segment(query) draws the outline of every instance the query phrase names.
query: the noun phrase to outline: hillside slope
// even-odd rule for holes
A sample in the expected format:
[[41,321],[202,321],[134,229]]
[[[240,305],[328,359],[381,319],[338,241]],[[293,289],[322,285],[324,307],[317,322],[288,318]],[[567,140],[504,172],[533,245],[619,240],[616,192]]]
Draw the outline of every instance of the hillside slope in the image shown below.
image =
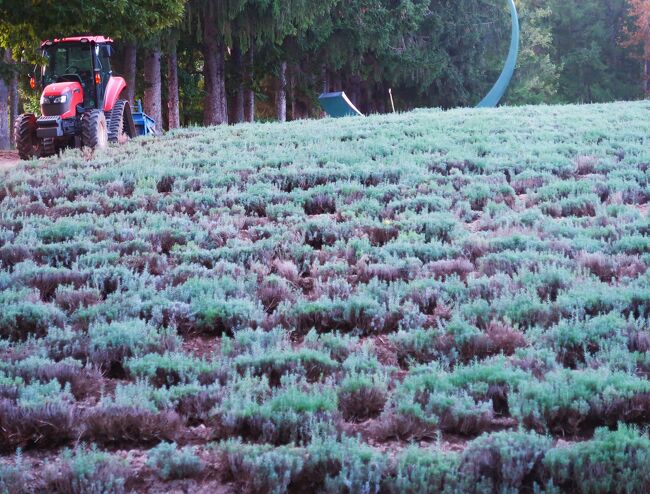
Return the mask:
[[[645,491],[650,484],[649,438],[629,424],[650,425],[650,272],[649,165],[650,101],[602,105],[415,112],[389,116],[182,130],[113,147],[87,160],[73,151],[56,160],[32,162],[0,174],[0,450],[0,491],[27,484],[51,491],[62,482],[100,482],[118,489],[171,489],[168,478],[185,477],[175,488],[261,492],[438,492],[479,492],[558,487],[564,491]],[[80,439],[110,453],[78,448],[72,456],[60,452]],[[196,447],[181,454],[168,445],[149,450],[162,440]],[[15,467],[15,448],[23,448],[22,467]],[[44,456],[52,463],[47,469],[36,467]],[[79,465],[91,465],[80,481]],[[118,462],[130,450],[126,465]]]

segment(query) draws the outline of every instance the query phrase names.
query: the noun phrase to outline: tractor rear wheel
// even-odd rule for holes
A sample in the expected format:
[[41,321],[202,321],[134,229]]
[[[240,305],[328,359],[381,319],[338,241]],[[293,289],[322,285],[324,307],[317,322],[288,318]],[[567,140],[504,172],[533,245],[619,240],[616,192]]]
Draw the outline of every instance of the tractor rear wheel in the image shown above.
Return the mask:
[[37,120],[35,114],[27,113],[19,116],[16,120],[14,127],[15,144],[21,159],[26,160],[36,157],[40,157],[42,151],[41,146],[36,134],[37,128]]
[[108,125],[108,138],[109,142],[120,142],[135,137],[136,133],[130,106],[129,102],[126,100],[118,100],[114,105],[112,110],[106,114]]
[[95,109],[85,112],[81,120],[82,140],[82,145],[92,149],[103,148],[107,146],[108,142],[108,130],[106,118],[103,111]]

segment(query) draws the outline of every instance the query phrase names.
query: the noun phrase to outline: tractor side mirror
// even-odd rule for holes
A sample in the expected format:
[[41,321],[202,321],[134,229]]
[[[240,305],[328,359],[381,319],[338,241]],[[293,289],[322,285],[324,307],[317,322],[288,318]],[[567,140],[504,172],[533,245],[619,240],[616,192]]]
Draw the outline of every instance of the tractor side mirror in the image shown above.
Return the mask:
[[110,45],[101,45],[100,48],[100,53],[103,57],[110,58],[112,55],[112,46]]

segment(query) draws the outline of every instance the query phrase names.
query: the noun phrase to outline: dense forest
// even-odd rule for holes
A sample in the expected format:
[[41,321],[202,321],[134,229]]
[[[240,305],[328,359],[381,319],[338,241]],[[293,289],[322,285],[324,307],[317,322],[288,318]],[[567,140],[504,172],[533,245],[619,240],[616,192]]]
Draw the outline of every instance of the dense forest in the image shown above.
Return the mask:
[[[0,0],[0,116],[0,148],[9,148],[11,123],[19,111],[37,109],[40,88],[30,89],[27,78],[39,61],[39,40],[85,33],[106,35],[115,39],[114,72],[124,76],[130,89],[129,99],[143,99],[145,110],[165,129],[196,124],[212,125],[275,119],[282,121],[320,115],[316,99],[319,92],[344,90],[365,114],[389,110],[388,88],[392,89],[398,111],[420,106],[449,108],[476,104],[498,75],[508,43],[509,17],[506,2],[499,0],[185,0],[29,0]],[[522,26],[522,48],[516,76],[505,99],[505,104],[594,102],[639,98],[649,94],[648,72],[650,68],[650,0],[517,0]]]

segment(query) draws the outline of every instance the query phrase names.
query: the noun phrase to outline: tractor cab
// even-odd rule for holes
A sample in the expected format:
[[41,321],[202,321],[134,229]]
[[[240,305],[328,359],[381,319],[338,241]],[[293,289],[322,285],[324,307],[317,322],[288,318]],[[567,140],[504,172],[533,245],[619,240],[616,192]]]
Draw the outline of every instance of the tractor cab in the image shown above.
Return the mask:
[[43,55],[46,62],[43,66],[41,74],[43,88],[51,84],[67,82],[76,82],[80,84],[83,95],[83,108],[100,108],[105,96],[107,86],[112,75],[110,63],[110,59],[112,48],[110,43],[105,39],[92,43],[85,38],[79,41],[67,40],[56,42],[48,41],[43,44]]
[[[93,149],[106,146],[108,142],[135,137],[137,133],[145,133],[136,128],[130,104],[124,97],[126,84],[122,77],[113,76],[111,69],[112,39],[101,36],[79,36],[45,41],[41,44],[42,54],[45,62],[40,71],[40,81],[43,89],[40,100],[41,115],[23,114],[16,121],[14,134],[19,155],[24,159],[51,155],[66,147],[88,147]],[[146,114],[138,115],[149,123],[147,130],[154,126]],[[31,77],[30,86],[36,90],[36,77]]]
[[[112,39],[101,36],[77,37],[49,40],[42,43],[42,53],[46,63],[42,66],[41,81],[44,91],[41,101],[43,114],[49,116],[47,110],[57,110],[53,108],[43,108],[55,101],[67,107],[70,95],[74,100],[81,99],[83,103],[81,107],[70,108],[72,114],[82,113],[86,110],[94,109],[109,111],[126,86],[122,78],[113,78],[110,63],[112,51]],[[72,91],[71,95],[63,94]],[[75,98],[75,93],[81,96]]]

